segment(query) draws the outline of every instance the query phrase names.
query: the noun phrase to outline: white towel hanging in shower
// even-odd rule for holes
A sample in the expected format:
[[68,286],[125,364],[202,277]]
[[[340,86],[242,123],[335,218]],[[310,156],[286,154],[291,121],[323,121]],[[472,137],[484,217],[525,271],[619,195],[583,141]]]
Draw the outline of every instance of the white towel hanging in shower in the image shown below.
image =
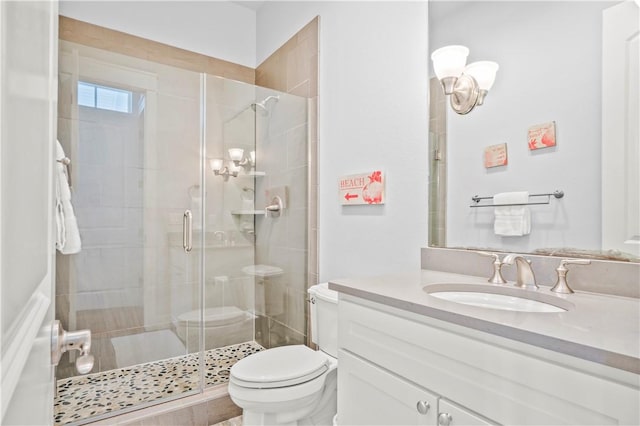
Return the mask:
[[63,254],[71,254],[78,253],[81,249],[81,241],[76,219],[71,201],[71,193],[66,172],[66,166],[61,162],[65,157],[65,153],[59,141],[56,141],[55,187],[56,191],[55,221],[57,229],[56,232],[56,248]]

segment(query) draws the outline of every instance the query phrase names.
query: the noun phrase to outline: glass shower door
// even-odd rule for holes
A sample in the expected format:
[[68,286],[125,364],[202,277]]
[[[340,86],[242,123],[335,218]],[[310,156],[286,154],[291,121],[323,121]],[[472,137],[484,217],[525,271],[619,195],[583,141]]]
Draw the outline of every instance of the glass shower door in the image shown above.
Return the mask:
[[[261,349],[284,345],[305,343],[308,239],[308,153],[307,100],[298,96],[206,75],[206,154],[209,164],[205,174],[206,188],[206,233],[208,237],[205,250],[205,343],[208,355],[226,357],[232,361]],[[216,384],[221,379],[216,372],[207,373],[206,385]],[[272,204],[278,198],[282,203],[279,211],[265,212],[265,207]],[[228,370],[219,373],[228,375]]]
[[[199,316],[202,300],[202,240],[197,233],[203,209],[201,96],[203,82],[200,74],[60,40],[58,139],[71,162],[69,168],[72,197],[81,243],[76,251],[56,254],[56,316],[66,330],[91,329],[93,336],[91,349],[96,361],[89,376],[79,377],[74,367],[74,354],[65,353],[57,369],[58,391],[55,423],[61,424],[135,408],[201,390],[200,347],[191,343],[200,341],[199,329],[185,329],[180,318],[191,315]],[[186,240],[185,210],[191,213],[193,236]]]

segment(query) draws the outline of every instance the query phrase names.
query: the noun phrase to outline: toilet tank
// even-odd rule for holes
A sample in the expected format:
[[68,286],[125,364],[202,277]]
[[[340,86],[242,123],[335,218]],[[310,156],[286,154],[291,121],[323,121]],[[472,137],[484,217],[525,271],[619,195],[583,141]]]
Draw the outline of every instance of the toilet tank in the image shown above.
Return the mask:
[[337,319],[338,315],[337,310],[338,296],[337,292],[328,288],[328,283],[322,283],[313,286],[308,289],[310,301],[311,341],[317,345],[324,352],[336,358],[337,358],[337,334],[338,328]]

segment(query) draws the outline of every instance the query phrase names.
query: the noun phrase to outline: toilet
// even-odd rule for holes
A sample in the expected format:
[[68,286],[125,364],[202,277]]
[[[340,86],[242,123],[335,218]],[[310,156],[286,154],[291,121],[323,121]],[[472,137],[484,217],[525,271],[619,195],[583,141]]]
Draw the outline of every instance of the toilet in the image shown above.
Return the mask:
[[231,368],[229,384],[229,395],[233,402],[243,409],[243,425],[331,425],[337,409],[337,292],[329,289],[327,282],[313,286],[308,290],[311,302],[310,309],[311,333],[312,341],[318,345],[319,350],[315,351],[304,345],[284,346],[265,350],[249,356],[239,361]]
[[204,328],[201,322],[200,310],[195,310],[183,313],[177,316],[175,324],[177,335],[184,344],[189,353],[199,351],[199,342],[200,330],[204,330],[205,342],[205,350],[227,346],[253,340],[253,325],[255,316],[249,312],[242,310],[235,306],[223,306],[221,307],[212,307],[204,309]]

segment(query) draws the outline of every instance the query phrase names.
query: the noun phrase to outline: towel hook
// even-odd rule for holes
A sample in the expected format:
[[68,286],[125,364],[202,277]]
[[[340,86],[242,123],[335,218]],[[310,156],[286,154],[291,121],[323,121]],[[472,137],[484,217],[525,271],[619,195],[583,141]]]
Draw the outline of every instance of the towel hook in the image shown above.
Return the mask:
[[70,188],[72,187],[71,178],[71,161],[68,157],[64,157],[60,159],[55,160],[57,161],[55,162],[61,163],[64,167],[64,172],[67,178],[68,184]]

